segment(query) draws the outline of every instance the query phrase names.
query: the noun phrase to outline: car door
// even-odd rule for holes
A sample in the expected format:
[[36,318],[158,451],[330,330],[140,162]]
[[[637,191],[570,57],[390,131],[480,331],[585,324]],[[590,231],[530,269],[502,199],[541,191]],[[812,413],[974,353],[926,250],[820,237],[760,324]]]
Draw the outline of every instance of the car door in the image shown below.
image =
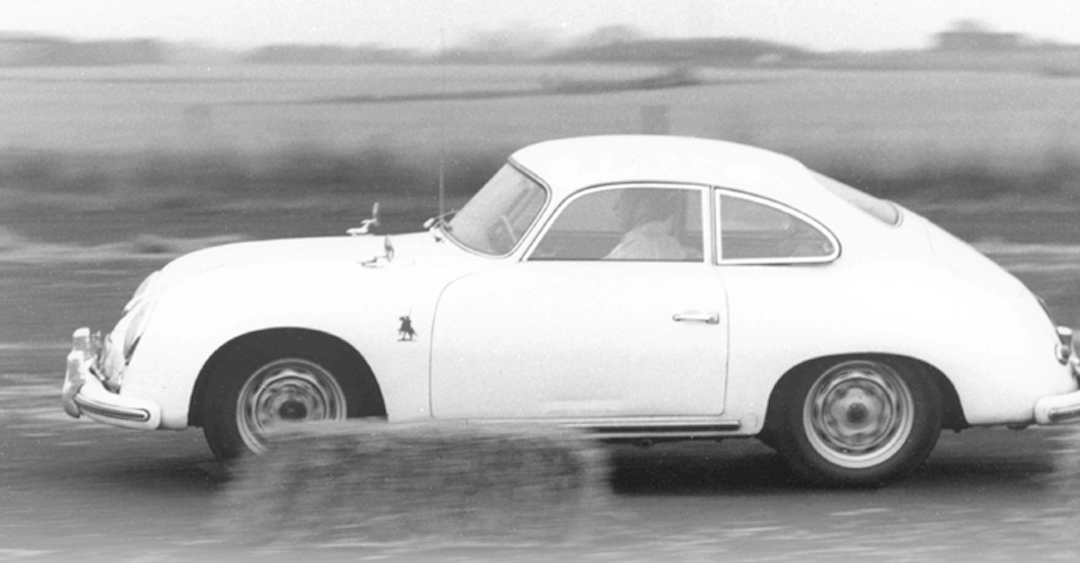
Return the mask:
[[[432,413],[438,419],[621,419],[643,417],[716,416],[724,411],[727,347],[726,298],[719,276],[706,258],[712,254],[706,190],[696,187],[649,185],[595,188],[566,201],[524,260],[477,272],[449,284],[438,301],[433,335],[431,373]],[[636,200],[637,209],[653,210],[627,220],[626,200]],[[667,206],[673,214],[666,226],[656,227],[656,216]],[[649,234],[662,235],[659,240],[645,240]]]

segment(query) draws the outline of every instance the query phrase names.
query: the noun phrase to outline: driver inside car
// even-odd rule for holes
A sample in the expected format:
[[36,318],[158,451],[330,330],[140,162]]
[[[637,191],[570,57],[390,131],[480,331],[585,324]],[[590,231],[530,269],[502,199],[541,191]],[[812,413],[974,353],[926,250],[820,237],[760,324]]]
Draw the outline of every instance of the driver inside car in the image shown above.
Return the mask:
[[624,191],[614,205],[614,211],[625,233],[620,241],[603,259],[608,260],[680,261],[700,258],[701,253],[684,247],[674,234],[679,205],[683,200],[684,192],[673,190],[649,189],[629,189]]

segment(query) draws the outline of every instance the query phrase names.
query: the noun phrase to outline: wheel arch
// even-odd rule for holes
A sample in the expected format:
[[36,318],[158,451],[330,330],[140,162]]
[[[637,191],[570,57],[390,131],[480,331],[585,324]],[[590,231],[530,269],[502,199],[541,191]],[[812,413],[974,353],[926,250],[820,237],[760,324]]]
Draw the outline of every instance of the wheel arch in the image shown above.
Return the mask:
[[379,411],[381,415],[386,415],[386,409],[380,386],[371,367],[361,353],[352,345],[338,337],[328,333],[310,329],[294,327],[277,327],[249,332],[233,338],[215,350],[203,365],[196,379],[190,399],[188,421],[189,426],[201,427],[204,423],[204,410],[207,395],[214,372],[233,355],[249,346],[275,346],[282,342],[303,342],[308,345],[317,346],[325,346],[346,357],[350,365],[355,366],[357,378],[369,378],[374,396],[368,397],[370,407]]
[[942,429],[960,430],[969,427],[957,392],[953,384],[943,372],[930,363],[908,356],[893,354],[869,353],[852,353],[824,356],[807,360],[793,367],[783,374],[774,385],[770,394],[763,428],[767,432],[770,427],[770,420],[775,421],[777,417],[774,410],[782,403],[780,397],[795,379],[816,373],[826,365],[850,360],[863,359],[877,360],[911,369],[932,382],[941,398],[942,416]]

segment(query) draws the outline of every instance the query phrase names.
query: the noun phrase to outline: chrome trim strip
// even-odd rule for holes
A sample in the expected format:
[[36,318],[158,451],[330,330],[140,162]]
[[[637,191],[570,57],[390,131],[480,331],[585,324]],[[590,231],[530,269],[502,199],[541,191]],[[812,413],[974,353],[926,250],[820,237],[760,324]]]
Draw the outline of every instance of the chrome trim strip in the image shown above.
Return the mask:
[[646,434],[663,434],[667,433],[676,434],[707,433],[727,433],[737,431],[741,428],[741,424],[736,422],[708,425],[686,425],[680,426],[672,425],[652,426],[648,425],[632,426],[577,426],[598,433],[606,434],[613,433]]
[[638,416],[634,417],[602,417],[590,418],[576,417],[554,418],[512,418],[466,419],[468,424],[546,424],[566,427],[588,429],[606,429],[610,431],[644,431],[648,432],[677,431],[709,431],[728,432],[740,430],[743,426],[739,421],[712,416]]
[[598,262],[609,263],[630,262],[701,263],[708,263],[709,256],[716,253],[714,240],[702,240],[703,255],[701,259],[680,261],[628,260],[574,259],[532,259],[535,250],[562,213],[577,199],[597,192],[618,189],[664,189],[689,191],[698,190],[701,197],[702,223],[702,239],[712,230],[705,225],[709,218],[706,214],[711,211],[711,204],[707,205],[711,186],[704,184],[681,182],[647,181],[620,181],[589,186],[575,190],[566,196],[562,202],[557,202],[542,226],[537,231],[523,254],[522,261],[541,262]]
[[613,433],[591,432],[587,428],[585,431],[589,437],[598,440],[612,441],[619,440],[674,440],[711,439],[732,437],[734,431],[713,431],[691,432],[611,432]]
[[[540,186],[545,193],[545,200],[537,214],[510,251],[503,254],[490,254],[473,248],[455,238],[450,230],[444,228],[442,231],[445,239],[449,240],[460,248],[476,256],[492,259],[505,259],[514,255],[528,244],[526,240],[535,231],[554,200],[554,192],[550,186],[536,174],[519,163],[511,156],[503,166],[510,166]],[[445,225],[450,222],[446,220]]]
[[[842,245],[838,237],[827,227],[821,222],[806,213],[775,200],[740,190],[721,186],[714,186],[716,238],[717,258],[716,264],[721,266],[768,265],[787,265],[826,264],[834,262],[842,255]],[[722,250],[723,240],[723,225],[721,220],[722,204],[720,199],[725,196],[750,201],[776,210],[801,220],[816,229],[835,246],[833,252],[826,256],[771,258],[751,258],[729,259],[724,258]]]

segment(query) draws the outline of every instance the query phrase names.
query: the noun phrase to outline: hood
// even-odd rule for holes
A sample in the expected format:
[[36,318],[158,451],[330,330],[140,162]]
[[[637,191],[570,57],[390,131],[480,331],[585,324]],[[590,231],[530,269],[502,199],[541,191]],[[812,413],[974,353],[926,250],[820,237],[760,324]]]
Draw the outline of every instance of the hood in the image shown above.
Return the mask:
[[[144,295],[148,295],[194,276],[222,267],[241,267],[272,263],[325,262],[335,262],[346,261],[360,264],[385,255],[385,236],[366,236],[348,237],[327,237],[284,239],[235,243],[207,248],[187,254],[175,259],[146,281],[129,303],[127,310]],[[424,232],[389,236],[394,249],[393,265],[411,264],[438,255],[450,253],[460,254],[460,250],[451,243],[439,242],[430,234]]]

